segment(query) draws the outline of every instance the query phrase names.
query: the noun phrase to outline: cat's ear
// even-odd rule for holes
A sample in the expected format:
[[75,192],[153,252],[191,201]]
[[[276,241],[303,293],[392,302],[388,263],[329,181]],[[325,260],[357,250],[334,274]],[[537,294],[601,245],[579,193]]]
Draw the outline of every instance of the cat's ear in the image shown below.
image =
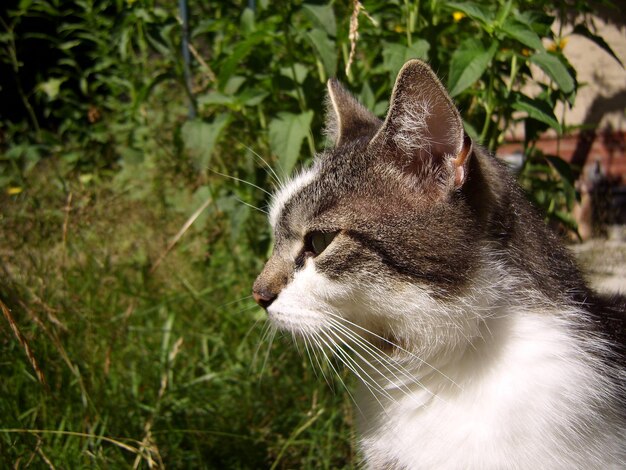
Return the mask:
[[466,180],[468,163],[472,148],[471,139],[465,135],[460,115],[442,84],[428,65],[418,60],[411,60],[405,64],[398,74],[391,98],[389,111],[385,122],[371,142],[369,146],[383,146],[385,155],[390,155],[403,169],[422,177],[436,178],[444,184],[459,188]]
[[327,99],[327,115],[326,120],[325,133],[334,146],[339,146],[363,137],[371,137],[381,125],[381,121],[372,113],[363,106],[335,79],[330,79],[327,83],[328,92]]

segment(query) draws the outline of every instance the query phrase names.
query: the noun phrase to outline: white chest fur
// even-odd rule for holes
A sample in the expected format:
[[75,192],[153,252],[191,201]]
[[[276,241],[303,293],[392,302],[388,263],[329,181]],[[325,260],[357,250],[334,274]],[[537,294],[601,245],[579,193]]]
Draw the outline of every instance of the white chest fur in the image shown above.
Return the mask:
[[438,372],[423,372],[423,365],[414,365],[414,370],[406,369],[420,381],[397,388],[386,379],[380,384],[387,392],[374,395],[365,387],[358,397],[359,443],[368,468],[457,469],[620,468],[626,461],[624,433],[608,404],[615,401],[610,386],[602,374],[600,362],[584,348],[566,320],[545,313],[517,312],[490,321],[482,337],[458,359],[440,367]]

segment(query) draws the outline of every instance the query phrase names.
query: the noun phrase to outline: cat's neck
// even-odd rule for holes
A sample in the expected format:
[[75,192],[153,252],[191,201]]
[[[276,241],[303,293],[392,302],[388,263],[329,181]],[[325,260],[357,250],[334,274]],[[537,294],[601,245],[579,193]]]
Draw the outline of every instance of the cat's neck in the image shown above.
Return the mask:
[[[391,358],[390,364],[397,360],[401,367],[379,373],[376,386],[362,387],[357,400],[358,409],[367,419],[360,422],[363,451],[377,461],[377,447],[398,450],[398,458],[415,458],[414,462],[432,462],[423,468],[446,468],[446,462],[454,462],[455,468],[509,468],[513,463],[506,461],[506,454],[515,455],[521,444],[549,451],[538,455],[551,455],[548,447],[553,446],[552,455],[570,455],[572,467],[585,463],[590,468],[602,463],[618,462],[620,457],[595,455],[594,446],[601,449],[604,439],[616,439],[619,433],[618,423],[610,413],[599,413],[611,397],[602,362],[582,344],[567,316],[575,316],[577,312],[548,312],[509,307],[509,311],[501,311],[482,321],[478,334],[463,346],[427,361],[414,360],[404,351]],[[568,429],[589,428],[587,442],[569,442]],[[550,466],[550,462],[532,462],[532,455],[525,454],[530,461],[514,463],[521,468]],[[420,449],[414,452],[406,450],[415,442],[420,442]],[[485,460],[481,462],[467,460],[469,456]],[[600,341],[593,346],[599,350],[603,347]],[[475,452],[482,447],[486,450],[484,454]],[[585,389],[588,393],[571,393]]]

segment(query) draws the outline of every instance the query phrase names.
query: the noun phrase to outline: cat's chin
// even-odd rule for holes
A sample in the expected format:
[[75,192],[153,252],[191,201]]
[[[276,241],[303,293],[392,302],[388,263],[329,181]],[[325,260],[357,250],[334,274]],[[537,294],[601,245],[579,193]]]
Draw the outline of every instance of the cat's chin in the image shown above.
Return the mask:
[[313,310],[281,308],[274,308],[271,306],[267,310],[269,321],[279,330],[293,334],[295,336],[307,336],[315,334],[320,331],[323,326],[323,319],[319,313]]

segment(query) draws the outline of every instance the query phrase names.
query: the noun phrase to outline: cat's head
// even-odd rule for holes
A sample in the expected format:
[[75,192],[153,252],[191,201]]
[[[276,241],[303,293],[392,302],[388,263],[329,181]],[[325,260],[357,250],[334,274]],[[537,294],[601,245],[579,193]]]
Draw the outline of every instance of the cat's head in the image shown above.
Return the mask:
[[335,145],[315,157],[313,165],[283,185],[273,199],[269,216],[275,239],[274,252],[254,284],[253,293],[257,302],[266,309],[273,324],[298,336],[312,337],[331,342],[362,338],[380,344],[389,341],[400,344],[421,339],[433,342],[458,341],[458,324],[474,320],[461,313],[460,300],[473,282],[480,267],[476,231],[478,222],[463,193],[473,152],[471,141],[465,134],[460,116],[445,90],[430,68],[421,61],[410,61],[400,70],[393,92],[387,117],[383,123],[362,106],[336,80],[328,83],[329,118],[328,135]]

